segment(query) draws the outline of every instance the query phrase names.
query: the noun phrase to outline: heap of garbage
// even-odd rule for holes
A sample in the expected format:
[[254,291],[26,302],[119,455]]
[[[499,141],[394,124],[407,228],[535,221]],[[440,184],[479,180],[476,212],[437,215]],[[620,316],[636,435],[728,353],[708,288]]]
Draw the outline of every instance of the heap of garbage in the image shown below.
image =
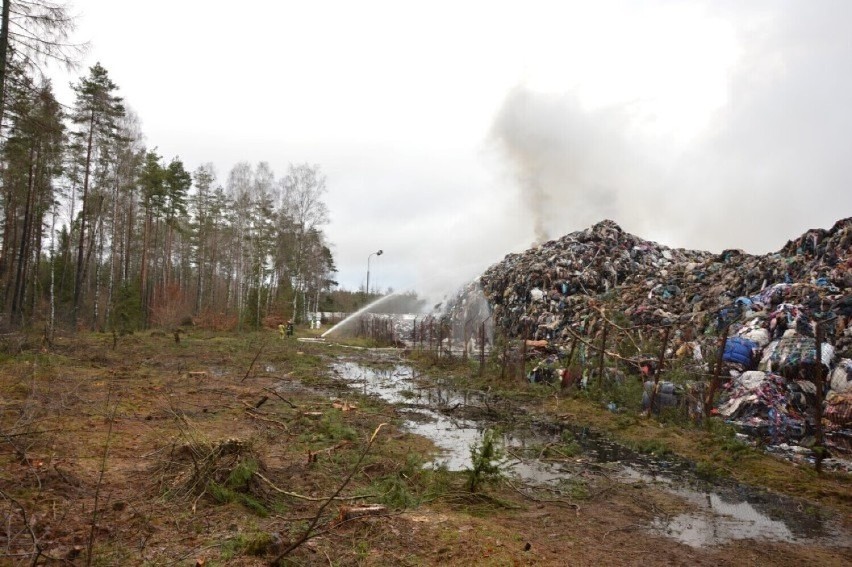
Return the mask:
[[[520,254],[510,254],[487,270],[477,282],[492,309],[492,323],[506,335],[548,345],[550,354],[564,352],[576,337],[599,331],[602,317],[632,329],[668,327],[674,331],[667,356],[689,357],[705,372],[713,372],[720,336],[729,336],[724,351],[724,376],[729,379],[715,412],[740,426],[759,429],[775,440],[808,435],[807,410],[816,392],[813,370],[819,357],[825,378],[825,424],[830,432],[849,431],[852,411],[852,218],[845,218],[829,229],[811,229],[773,253],[755,256],[739,250],[726,250],[719,254],[664,246],[624,232],[616,223],[607,219],[589,228],[540,245]],[[847,444],[852,435],[834,436],[837,444]],[[817,324],[823,339],[817,355]]]

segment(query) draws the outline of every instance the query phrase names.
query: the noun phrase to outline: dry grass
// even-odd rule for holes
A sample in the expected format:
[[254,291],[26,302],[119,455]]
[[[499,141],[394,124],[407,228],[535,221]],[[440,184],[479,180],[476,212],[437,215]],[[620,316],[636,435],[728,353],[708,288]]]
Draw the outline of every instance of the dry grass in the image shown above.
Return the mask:
[[[85,564],[91,536],[92,565],[244,565],[264,565],[302,535],[314,517],[318,536],[307,541],[281,562],[297,565],[552,564],[657,563],[736,564],[746,548],[753,562],[776,557],[807,558],[805,547],[769,545],[762,551],[740,546],[700,552],[621,527],[649,521],[655,511],[675,509],[667,496],[646,490],[639,499],[631,487],[608,486],[604,478],[588,477],[588,496],[575,507],[530,499],[505,484],[489,487],[484,495],[465,496],[464,477],[419,468],[431,444],[400,430],[395,409],[336,387],[325,374],[329,347],[273,339],[245,377],[265,335],[225,335],[192,330],[177,345],[171,335],[137,334],[120,338],[114,350],[111,336],[94,334],[58,338],[51,352],[42,351],[38,340],[20,339],[13,353],[0,358],[0,565]],[[339,508],[352,502],[338,499],[319,509],[352,470],[352,480],[338,496],[388,505],[392,513],[338,524]],[[382,422],[389,422],[361,464],[356,466],[373,431]],[[811,550],[823,564],[831,564],[843,551]],[[353,404],[333,404],[333,396],[343,396]],[[650,547],[662,550],[652,557],[642,551]]]

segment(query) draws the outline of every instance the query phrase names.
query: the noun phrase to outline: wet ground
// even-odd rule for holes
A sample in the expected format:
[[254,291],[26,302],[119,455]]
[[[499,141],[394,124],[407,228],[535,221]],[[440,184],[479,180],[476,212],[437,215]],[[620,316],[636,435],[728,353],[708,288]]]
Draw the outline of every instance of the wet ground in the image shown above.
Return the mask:
[[[481,392],[459,392],[433,378],[425,380],[406,365],[396,364],[384,369],[372,368],[354,360],[341,360],[332,365],[332,372],[350,388],[366,395],[376,396],[395,405],[407,416],[405,427],[413,433],[428,437],[442,452],[429,466],[443,466],[456,471],[470,467],[471,446],[480,443],[485,430],[496,427],[505,456],[504,469],[519,482],[540,486],[559,486],[591,467],[604,471],[607,477],[638,488],[662,491],[682,502],[683,513],[656,517],[641,529],[696,547],[711,547],[738,540],[757,540],[852,547],[852,535],[843,531],[831,514],[809,504],[739,483],[701,478],[691,463],[672,457],[640,453],[606,438],[586,428],[526,418],[494,421],[492,409],[500,402]],[[570,458],[551,459],[545,457],[547,446],[573,447]]]

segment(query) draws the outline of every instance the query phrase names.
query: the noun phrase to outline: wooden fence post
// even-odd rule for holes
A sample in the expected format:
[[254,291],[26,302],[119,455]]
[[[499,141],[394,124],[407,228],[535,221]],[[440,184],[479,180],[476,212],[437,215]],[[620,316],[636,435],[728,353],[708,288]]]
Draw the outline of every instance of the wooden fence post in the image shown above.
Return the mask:
[[501,381],[504,381],[506,378],[506,371],[508,363],[509,341],[501,331],[502,341],[501,372]]
[[817,321],[815,337],[816,343],[816,356],[814,372],[814,381],[816,388],[816,397],[814,409],[815,457],[815,468],[818,474],[822,472],[822,461],[825,455],[824,438],[824,431],[822,423],[822,409],[824,393],[823,384],[822,351],[823,329],[820,321]]
[[604,357],[605,353],[608,330],[609,326],[605,319],[603,326],[602,333],[601,345],[600,349],[598,366],[599,372],[599,378],[598,383],[599,389],[602,389],[603,385]]
[[573,359],[573,358],[578,341],[576,337],[572,340],[567,360],[567,364],[566,367],[571,366]]
[[520,379],[523,380],[526,378],[525,367],[527,348],[527,333],[529,332],[528,325],[524,325],[522,334],[521,353],[520,359],[517,366],[520,371]]
[[654,384],[650,399],[650,404],[648,410],[649,417],[653,411],[656,400],[658,388],[659,378],[664,363],[665,355],[670,333],[670,327],[666,326],[665,328],[662,346],[656,367],[654,371]]
[[480,353],[479,360],[480,363],[479,374],[481,378],[484,375],[485,359],[485,322],[483,321],[480,325],[479,335],[480,347]]
[[721,381],[720,377],[723,361],[723,357],[729,329],[729,325],[725,325],[720,338],[715,366],[712,380],[705,399],[705,417],[709,418],[712,407],[715,394],[719,387]]

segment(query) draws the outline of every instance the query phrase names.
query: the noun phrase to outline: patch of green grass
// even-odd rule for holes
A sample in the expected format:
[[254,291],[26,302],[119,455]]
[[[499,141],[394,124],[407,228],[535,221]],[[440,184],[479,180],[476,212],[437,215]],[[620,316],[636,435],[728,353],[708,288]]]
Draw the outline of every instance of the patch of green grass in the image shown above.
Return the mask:
[[695,470],[696,476],[704,480],[711,481],[724,477],[726,474],[724,470],[718,466],[710,462],[704,461],[696,462]]
[[560,480],[558,486],[563,495],[573,500],[580,500],[588,498],[589,494],[587,483],[581,479],[573,478],[569,478]]
[[622,414],[617,416],[615,420],[615,430],[625,430],[630,428],[634,426],[638,423],[638,415],[634,413],[630,414]]
[[380,501],[387,506],[397,509],[405,509],[415,507],[420,504],[420,497],[416,493],[412,492],[410,483],[404,478],[397,475],[393,475],[380,480],[378,483],[378,488],[381,493]]
[[353,441],[358,440],[358,431],[344,422],[344,414],[336,410],[324,412],[322,416],[305,416],[299,419],[295,425],[300,432],[299,441],[303,443],[316,444],[315,448],[323,448],[331,441],[340,441],[344,440]]
[[582,452],[582,448],[576,441],[571,431],[566,430],[561,433],[560,442],[554,442],[545,444],[541,443],[532,443],[526,446],[522,452],[525,457],[533,459],[542,458],[553,458],[557,459],[576,456]]
[[342,440],[355,441],[358,437],[357,431],[352,427],[343,423],[342,412],[328,412],[324,415],[317,428],[317,432],[332,441],[338,441]]
[[558,446],[559,452],[566,456],[571,457],[578,455],[582,452],[582,447],[574,440],[569,440],[571,441],[564,442]]
[[442,496],[450,490],[452,481],[452,476],[443,465],[438,467],[424,467],[424,463],[420,454],[409,452],[405,458],[405,462],[401,468],[393,474],[380,479],[376,483],[376,490],[372,491],[380,494],[380,501],[387,506],[398,509],[414,508],[425,502],[433,500]]
[[259,556],[264,555],[275,541],[272,535],[266,532],[258,532],[247,537],[243,548],[243,552],[250,555]]
[[633,412],[637,413],[641,411],[643,387],[639,381],[630,377],[626,377],[623,383],[606,383],[600,387],[596,378],[590,380],[588,388],[580,390],[575,388],[571,393],[574,398],[607,405],[611,402],[615,404],[619,411]]
[[738,460],[749,456],[752,452],[752,448],[738,439],[735,438],[729,439],[723,442],[721,446],[721,450],[728,454],[732,460]]
[[250,493],[250,482],[254,474],[258,469],[258,463],[253,459],[246,459],[235,466],[223,484],[215,482],[210,482],[207,487],[207,491],[215,501],[221,504],[236,502],[247,508],[259,516],[264,517],[269,516],[269,511],[263,503]]
[[239,499],[240,503],[260,517],[266,517],[269,515],[269,511],[264,504],[254,497],[248,494],[244,494],[240,493]]
[[684,408],[680,407],[665,407],[660,410],[656,417],[659,422],[684,428],[689,428],[693,426],[693,422],[689,418]]
[[736,429],[731,425],[719,419],[709,419],[704,421],[704,430],[711,434],[716,440],[726,440],[735,438],[736,434]]
[[268,553],[271,547],[275,542],[275,538],[267,532],[259,531],[254,531],[246,534],[240,534],[233,538],[226,540],[221,547],[222,558],[226,560],[230,560],[241,554],[255,556],[262,556]]
[[647,439],[645,440],[641,440],[636,443],[636,450],[641,453],[654,455],[660,457],[673,454],[671,450],[666,443],[658,439]]
[[236,493],[232,490],[221,485],[218,483],[212,482],[208,485],[207,490],[216,502],[222,504],[234,502],[237,497]]
[[430,501],[441,497],[447,493],[452,487],[453,474],[448,469],[445,463],[423,470],[426,476],[427,482],[424,483],[425,487],[423,501]]
[[364,540],[359,540],[356,544],[354,549],[358,563],[365,561],[369,555],[370,549],[370,545],[368,541]]
[[247,493],[239,492],[215,482],[209,482],[207,490],[217,503],[223,504],[235,502],[242,505],[256,514],[261,517],[267,517],[269,512],[265,505],[253,496]]

